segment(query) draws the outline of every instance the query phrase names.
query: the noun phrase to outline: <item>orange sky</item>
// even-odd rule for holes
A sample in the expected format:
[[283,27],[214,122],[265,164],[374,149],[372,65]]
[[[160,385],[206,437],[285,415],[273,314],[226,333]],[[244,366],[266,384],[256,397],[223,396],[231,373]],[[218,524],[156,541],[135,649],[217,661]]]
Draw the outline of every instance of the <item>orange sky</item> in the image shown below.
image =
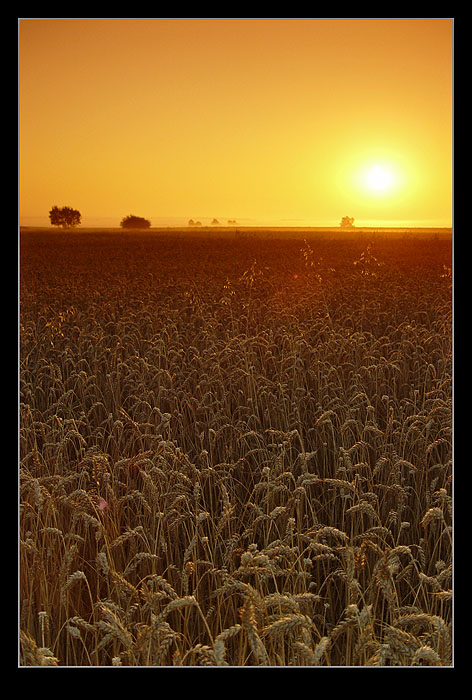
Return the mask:
[[44,217],[45,224],[52,205],[71,206],[81,211],[83,226],[100,216],[118,224],[129,213],[150,218],[154,226],[171,217],[213,219],[285,225],[337,225],[344,214],[354,217],[357,225],[452,226],[452,20],[255,20],[127,20],[24,20],[19,21],[20,197],[20,224]]

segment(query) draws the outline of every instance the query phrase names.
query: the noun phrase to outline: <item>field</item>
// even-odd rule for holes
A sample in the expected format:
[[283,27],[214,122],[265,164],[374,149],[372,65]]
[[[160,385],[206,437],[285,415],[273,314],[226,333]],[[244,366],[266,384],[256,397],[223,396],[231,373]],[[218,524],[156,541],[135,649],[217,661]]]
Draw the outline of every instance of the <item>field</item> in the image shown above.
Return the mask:
[[294,239],[235,239],[78,231],[71,233],[24,232],[20,240],[19,619],[19,664],[55,666],[452,666],[452,300],[450,239],[367,237]]

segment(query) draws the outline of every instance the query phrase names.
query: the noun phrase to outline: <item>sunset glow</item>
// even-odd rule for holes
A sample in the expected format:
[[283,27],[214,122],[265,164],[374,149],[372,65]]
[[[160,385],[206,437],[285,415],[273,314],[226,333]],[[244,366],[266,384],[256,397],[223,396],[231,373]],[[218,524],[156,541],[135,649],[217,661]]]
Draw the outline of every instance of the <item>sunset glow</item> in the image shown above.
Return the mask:
[[19,19],[18,414],[18,667],[333,668],[454,667],[454,430],[453,19],[161,19]]
[[131,213],[151,219],[153,226],[194,218],[204,222],[235,220],[242,224],[336,226],[344,215],[354,216],[357,226],[452,226],[452,20],[197,19],[101,20],[24,19],[19,21],[20,165],[20,223],[45,222],[52,205],[76,207],[82,214],[82,225],[100,222],[117,226],[123,217]]
[[381,166],[373,166],[368,172],[366,176],[366,185],[372,190],[382,192],[389,190],[392,185],[392,174],[389,170]]

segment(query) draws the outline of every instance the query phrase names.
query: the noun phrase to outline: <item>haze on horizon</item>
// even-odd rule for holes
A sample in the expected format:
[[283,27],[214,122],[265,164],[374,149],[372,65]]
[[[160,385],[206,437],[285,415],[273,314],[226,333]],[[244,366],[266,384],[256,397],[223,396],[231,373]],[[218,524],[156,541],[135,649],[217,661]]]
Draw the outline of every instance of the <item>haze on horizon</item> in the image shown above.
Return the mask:
[[82,212],[82,225],[95,218],[120,219],[131,213],[151,219],[217,218],[285,225],[337,226],[343,215],[353,216],[358,226],[452,227],[453,19],[307,19],[19,19],[19,171],[20,223],[46,217],[52,206],[72,206]]

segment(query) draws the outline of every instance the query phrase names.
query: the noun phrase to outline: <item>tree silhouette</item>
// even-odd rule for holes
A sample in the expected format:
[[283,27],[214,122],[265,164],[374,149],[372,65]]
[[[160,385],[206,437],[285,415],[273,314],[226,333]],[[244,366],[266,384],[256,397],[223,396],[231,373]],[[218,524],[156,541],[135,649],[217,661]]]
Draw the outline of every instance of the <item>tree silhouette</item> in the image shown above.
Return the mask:
[[142,229],[151,227],[151,222],[143,217],[139,217],[134,215],[128,215],[127,217],[123,218],[119,225],[123,228],[132,229]]
[[60,208],[57,206],[53,206],[49,213],[49,217],[52,225],[66,229],[75,227],[81,223],[81,215],[79,211],[67,206]]
[[342,228],[353,228],[354,226],[354,217],[345,216],[341,219],[340,226]]

